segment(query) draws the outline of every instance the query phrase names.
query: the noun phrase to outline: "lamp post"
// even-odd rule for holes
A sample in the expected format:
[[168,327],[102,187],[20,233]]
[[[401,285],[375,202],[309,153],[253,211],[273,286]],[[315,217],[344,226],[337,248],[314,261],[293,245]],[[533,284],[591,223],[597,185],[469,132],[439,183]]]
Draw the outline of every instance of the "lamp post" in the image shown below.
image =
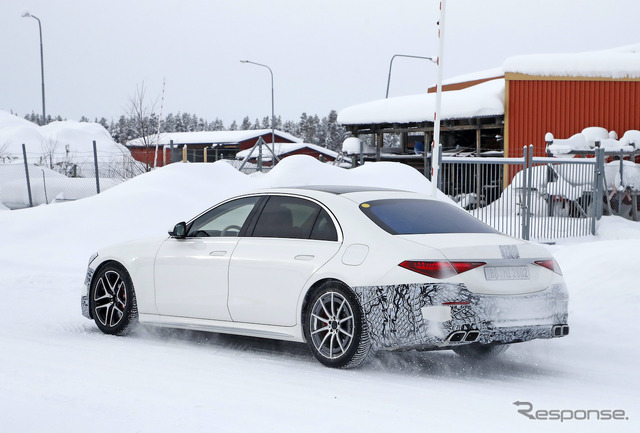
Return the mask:
[[[271,77],[271,107],[272,111],[271,115],[272,143],[271,141],[272,146],[270,150],[272,154],[273,160],[272,167],[278,159],[275,153],[275,145],[274,147],[275,139],[275,127],[274,104],[274,84],[273,73],[270,67],[266,65],[247,60],[240,60],[241,63],[246,63],[255,65],[263,67],[268,69],[270,73]],[[260,145],[259,154],[259,167],[261,171],[262,154],[261,147]]]
[[393,55],[390,61],[389,68],[387,85],[385,98],[388,98],[391,75],[391,74],[393,62],[396,57],[414,58],[418,59],[422,59],[432,61],[430,62],[438,64],[437,63],[436,59],[429,57],[418,56],[410,55],[397,54]]
[[46,124],[45,94],[44,73],[43,53],[42,32],[41,22],[39,18],[33,15],[26,11],[21,17],[30,17],[36,19],[38,22],[39,30],[40,46],[41,68],[42,95],[42,125]]

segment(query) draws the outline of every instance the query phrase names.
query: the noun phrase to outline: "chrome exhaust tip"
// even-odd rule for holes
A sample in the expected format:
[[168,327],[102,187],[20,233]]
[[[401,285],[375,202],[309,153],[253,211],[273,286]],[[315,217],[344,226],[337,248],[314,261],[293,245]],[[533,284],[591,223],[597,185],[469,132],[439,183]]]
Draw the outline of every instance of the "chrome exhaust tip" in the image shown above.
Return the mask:
[[464,331],[453,331],[446,339],[446,341],[451,342],[459,342],[463,341],[465,337],[468,334]]
[[561,324],[563,325],[554,325],[552,328],[552,332],[554,337],[560,337],[569,335],[569,325],[565,324]]
[[476,341],[480,334],[480,332],[476,330],[474,330],[468,332],[464,340],[464,341],[468,342],[472,342]]

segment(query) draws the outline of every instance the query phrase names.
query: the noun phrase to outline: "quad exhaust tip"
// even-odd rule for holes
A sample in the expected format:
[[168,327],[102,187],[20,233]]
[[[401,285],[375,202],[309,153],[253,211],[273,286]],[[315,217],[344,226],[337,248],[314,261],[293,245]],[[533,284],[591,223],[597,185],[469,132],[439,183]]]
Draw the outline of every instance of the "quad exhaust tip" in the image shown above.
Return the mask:
[[464,331],[460,330],[452,332],[445,340],[448,342],[452,342],[454,343],[461,342],[473,342],[477,340],[480,334],[479,330]]
[[554,325],[552,329],[553,336],[556,337],[560,337],[569,335],[569,325],[565,324],[561,324],[563,325]]

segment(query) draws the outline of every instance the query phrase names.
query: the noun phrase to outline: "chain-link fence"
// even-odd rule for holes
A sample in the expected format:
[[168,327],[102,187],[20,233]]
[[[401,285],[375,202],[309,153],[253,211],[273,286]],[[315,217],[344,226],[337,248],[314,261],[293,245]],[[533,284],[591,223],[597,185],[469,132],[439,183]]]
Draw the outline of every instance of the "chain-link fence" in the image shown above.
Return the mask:
[[75,200],[96,194],[144,172],[144,167],[126,152],[97,150],[94,141],[93,152],[67,152],[63,155],[52,152],[32,152],[23,145],[22,158],[14,157],[10,162],[0,163],[0,203],[10,209],[17,209],[45,204]]
[[[533,157],[532,146],[524,149],[524,156],[520,158],[464,158],[442,157],[442,176],[440,180],[440,188],[474,216],[506,234],[527,239],[546,241],[562,238],[595,234],[596,221],[602,214],[616,213],[610,201],[611,192],[620,190],[620,186],[607,190],[607,178],[612,176],[606,174],[604,150],[600,149],[594,152],[594,158],[545,158]],[[616,167],[631,169],[626,164],[615,161]]]

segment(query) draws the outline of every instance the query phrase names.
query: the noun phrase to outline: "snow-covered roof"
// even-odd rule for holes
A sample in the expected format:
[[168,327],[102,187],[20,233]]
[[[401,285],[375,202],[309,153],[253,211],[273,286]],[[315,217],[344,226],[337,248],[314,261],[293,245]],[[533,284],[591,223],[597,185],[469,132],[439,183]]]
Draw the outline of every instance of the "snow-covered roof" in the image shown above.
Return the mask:
[[[304,148],[308,148],[320,153],[331,157],[335,159],[340,155],[336,152],[328,149],[324,147],[309,143],[304,143],[301,142],[297,143],[274,143],[274,153],[278,156],[294,152]],[[236,155],[236,159],[244,159],[252,149],[247,149],[240,152]],[[263,160],[271,160],[271,153],[267,148],[263,148]],[[257,158],[258,154],[257,149],[252,153],[252,158]],[[267,147],[271,147],[271,143],[267,143]]]
[[[162,133],[157,136],[150,136],[146,143],[150,143],[162,145],[170,145],[171,141],[175,144],[230,144],[237,143],[271,133],[272,129],[258,129],[254,130],[215,131],[180,132]],[[302,140],[290,134],[275,129],[276,136],[296,142],[301,142]],[[127,146],[143,146],[146,142],[141,138],[137,138],[127,142]]]
[[601,78],[621,79],[626,78],[640,78],[640,43],[608,50],[576,53],[521,55],[508,58],[503,64],[504,72],[527,74],[525,75],[568,77]]
[[[432,121],[434,116],[436,93],[422,93],[420,94],[383,99],[356,105],[343,109],[338,116],[338,122],[344,125],[353,124],[396,123],[406,123]],[[504,103],[505,83],[504,79],[496,79],[463,89],[444,92],[442,96],[442,109],[440,119],[458,119],[500,115],[504,115]]]
[[485,80],[497,77],[501,77],[505,75],[502,66],[499,67],[473,72],[452,77],[447,79],[443,79],[443,86],[460,83],[469,82],[480,80]]

